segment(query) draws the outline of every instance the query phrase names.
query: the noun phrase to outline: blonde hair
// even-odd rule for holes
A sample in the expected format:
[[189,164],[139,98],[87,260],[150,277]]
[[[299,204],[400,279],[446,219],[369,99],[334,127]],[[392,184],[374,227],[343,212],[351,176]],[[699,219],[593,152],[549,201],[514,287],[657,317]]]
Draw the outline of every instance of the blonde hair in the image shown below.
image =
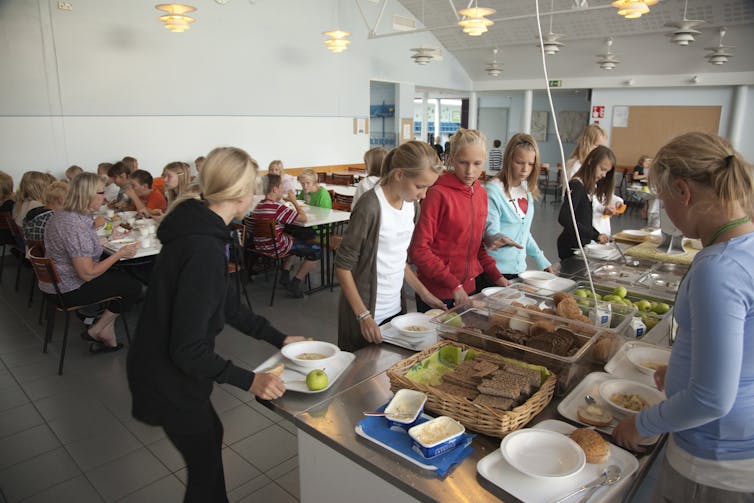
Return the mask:
[[691,132],[676,137],[661,148],[654,159],[649,174],[649,183],[660,196],[673,192],[673,181],[677,179],[690,180],[710,188],[725,211],[730,214],[738,203],[746,214],[754,219],[754,167],[741,156],[726,139],[713,134],[698,132]]
[[284,168],[283,164],[281,160],[274,160],[270,162],[268,166],[268,170],[272,169],[275,166],[279,166],[281,170],[281,174],[283,172]]
[[181,193],[165,213],[169,213],[186,200],[204,200],[208,205],[241,199],[254,191],[258,163],[242,149],[235,147],[219,147],[212,150],[207,156],[204,162],[199,176],[202,192],[195,191],[193,186]]
[[409,141],[391,150],[385,157],[381,164],[382,164],[380,185],[387,185],[395,172],[399,170],[409,178],[414,178],[420,176],[428,168],[436,174],[442,173],[443,167],[434,148],[425,142],[417,141]]
[[647,155],[641,155],[638,160],[637,163],[638,166],[642,166],[645,161],[651,159],[651,156]]
[[108,173],[113,164],[109,162],[103,162],[98,164],[97,174],[101,175],[102,176],[108,176]]
[[3,171],[0,171],[0,200],[4,200],[3,201],[11,196],[13,192],[13,184],[14,186],[13,178],[8,174]]
[[183,193],[190,184],[190,172],[186,167],[185,163],[177,161],[169,163],[164,167],[162,176],[164,177],[165,172],[170,172],[174,174],[178,177],[178,186],[174,189],[170,189],[166,190],[167,201],[169,205],[177,199],[179,195]]
[[366,170],[368,176],[381,176],[382,165],[384,160],[388,153],[386,149],[382,147],[377,147],[366,151],[363,158]]
[[63,206],[64,210],[82,214],[86,214],[91,210],[90,206],[96,195],[99,185],[104,183],[103,177],[94,173],[89,173],[85,172],[78,175],[70,182],[70,186]]
[[450,138],[450,155],[449,160],[451,164],[456,153],[458,152],[464,147],[468,145],[479,145],[484,151],[486,157],[486,152],[487,138],[482,131],[460,128]]
[[503,168],[497,176],[507,191],[511,186],[513,163],[513,157],[518,150],[526,150],[535,153],[534,166],[526,181],[527,183],[527,189],[531,192],[534,199],[539,199],[539,194],[538,181],[540,166],[540,156],[537,143],[532,135],[524,133],[517,133],[511,137],[506,146],[503,156]]
[[577,144],[569,158],[577,159],[582,165],[588,155],[599,143],[601,139],[606,139],[607,136],[604,130],[597,124],[590,124],[585,129],[577,140]]
[[43,201],[44,192],[47,186],[55,179],[49,175],[38,171],[29,171],[24,173],[18,187],[18,191],[16,197],[16,202],[20,204],[26,201]]
[[[579,170],[574,174],[574,178],[579,178],[582,182],[588,195],[594,195],[606,206],[610,203],[615,186],[615,179],[616,158],[612,150],[605,146],[599,145],[592,150],[587,156]],[[597,167],[605,158],[609,159],[611,163],[611,168],[602,180],[596,180]]]
[[300,181],[302,180],[315,183],[318,181],[318,177],[317,173],[313,170],[307,168],[300,172],[298,176],[298,180]]
[[66,178],[71,179],[73,178],[84,171],[80,166],[77,165],[73,165],[71,166],[65,170],[65,174]]
[[45,206],[49,206],[52,203],[57,202],[64,205],[69,188],[69,183],[64,181],[56,181],[49,185],[44,192],[44,202]]

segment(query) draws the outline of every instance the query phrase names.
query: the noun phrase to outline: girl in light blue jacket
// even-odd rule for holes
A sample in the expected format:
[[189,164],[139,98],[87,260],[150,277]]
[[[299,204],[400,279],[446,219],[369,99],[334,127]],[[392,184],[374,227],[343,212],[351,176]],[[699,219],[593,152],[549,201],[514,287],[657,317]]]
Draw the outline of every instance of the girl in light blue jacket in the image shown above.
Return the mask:
[[551,265],[531,234],[531,225],[534,213],[534,201],[539,195],[537,184],[540,166],[538,146],[535,139],[529,134],[518,133],[511,138],[504,151],[502,171],[485,186],[488,194],[488,212],[485,231],[485,242],[489,253],[496,261],[498,270],[511,280],[527,269],[526,256],[534,258],[537,268],[552,272]]

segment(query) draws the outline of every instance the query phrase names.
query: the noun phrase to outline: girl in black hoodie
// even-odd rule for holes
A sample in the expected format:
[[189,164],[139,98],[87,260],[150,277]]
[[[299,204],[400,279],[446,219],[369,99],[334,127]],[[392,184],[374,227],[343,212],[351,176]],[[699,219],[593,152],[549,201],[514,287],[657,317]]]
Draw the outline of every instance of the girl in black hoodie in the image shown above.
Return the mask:
[[231,241],[228,225],[232,219],[243,217],[251,208],[257,164],[247,153],[238,148],[217,148],[208,155],[200,175],[204,193],[184,193],[169,210],[158,229],[162,250],[156,261],[135,338],[128,356],[128,379],[133,398],[133,416],[145,423],[162,426],[170,440],[183,455],[188,469],[188,482],[184,502],[227,502],[221,454],[223,427],[210,401],[213,382],[229,383],[266,400],[279,398],[285,391],[284,383],[277,376],[266,373],[255,373],[237,366],[214,352],[215,337],[223,330],[226,320],[243,331],[278,346],[303,338],[285,337],[262,318],[242,309],[234,299],[226,299],[228,288],[228,254]]

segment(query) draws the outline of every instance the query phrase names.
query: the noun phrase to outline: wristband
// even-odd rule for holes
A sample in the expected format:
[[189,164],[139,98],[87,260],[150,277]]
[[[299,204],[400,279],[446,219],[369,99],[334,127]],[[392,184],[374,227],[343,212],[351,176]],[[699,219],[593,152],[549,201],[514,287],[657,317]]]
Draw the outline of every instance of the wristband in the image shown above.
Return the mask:
[[371,317],[372,315],[370,311],[368,310],[367,310],[356,316],[356,317],[358,321],[361,321],[368,317]]

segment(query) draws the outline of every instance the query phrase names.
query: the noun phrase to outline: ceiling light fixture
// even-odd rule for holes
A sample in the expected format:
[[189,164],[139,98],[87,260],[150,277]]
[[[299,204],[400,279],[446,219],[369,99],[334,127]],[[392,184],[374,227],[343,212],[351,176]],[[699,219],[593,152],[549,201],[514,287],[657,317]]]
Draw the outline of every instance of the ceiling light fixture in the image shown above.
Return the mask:
[[409,49],[415,53],[411,57],[416,64],[424,66],[433,61],[443,61],[442,53],[441,49],[437,48],[427,47],[421,47],[417,48]]
[[618,9],[618,14],[628,19],[633,19],[640,18],[643,14],[647,14],[650,10],[649,7],[657,4],[660,0],[645,0],[641,1],[627,0],[614,0],[611,5]]
[[703,49],[712,52],[704,56],[710,64],[721,65],[727,62],[727,61],[734,56],[732,50],[736,47],[723,45],[723,39],[726,33],[726,27],[721,27],[720,32],[719,44],[715,47],[707,47]]
[[323,32],[323,35],[330,38],[323,41],[327,48],[334,53],[340,53],[346,50],[351,41],[345,38],[351,36],[351,32],[340,30],[334,30],[332,31]]
[[[541,46],[543,46],[545,54],[550,55],[555,55],[565,44],[558,40],[565,35],[559,34],[555,34],[552,29],[553,25],[554,0],[551,0],[549,30],[549,34],[542,36]],[[539,42],[536,47],[540,47]]]
[[700,20],[687,20],[687,12],[688,0],[685,0],[684,4],[683,19],[680,21],[673,21],[665,23],[664,26],[676,29],[672,32],[667,34],[667,36],[671,37],[671,42],[683,46],[688,46],[690,43],[695,41],[694,36],[702,33],[694,28],[706,21]]
[[605,52],[597,55],[598,58],[597,63],[601,69],[606,70],[611,70],[615,68],[620,61],[610,50],[613,43],[613,38],[611,37],[606,40],[605,44],[606,48]]
[[493,25],[495,23],[485,17],[496,13],[496,10],[484,7],[480,8],[475,1],[475,6],[459,10],[458,13],[464,18],[457,24],[463,28],[463,32],[471,36],[479,36],[488,31],[488,27]]
[[195,7],[182,4],[172,3],[170,4],[159,4],[155,6],[156,9],[166,13],[159,18],[164,24],[166,29],[170,30],[172,32],[183,32],[189,29],[191,23],[195,22],[195,19],[184,14],[189,12],[193,12],[197,10]]
[[496,58],[498,51],[496,47],[493,51],[493,62],[489,63],[485,70],[491,77],[499,77],[503,70],[503,66],[497,63]]

